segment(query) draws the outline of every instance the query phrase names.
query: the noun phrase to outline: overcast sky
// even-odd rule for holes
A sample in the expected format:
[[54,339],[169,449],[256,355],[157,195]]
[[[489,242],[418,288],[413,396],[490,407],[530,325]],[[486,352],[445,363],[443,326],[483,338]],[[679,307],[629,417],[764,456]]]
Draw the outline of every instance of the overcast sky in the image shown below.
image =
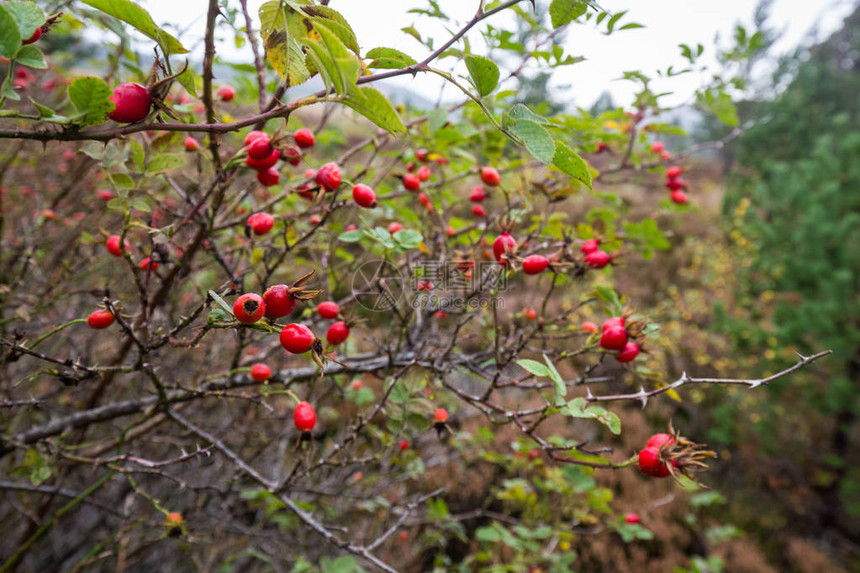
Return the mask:
[[[737,22],[750,26],[757,0],[600,0],[600,5],[611,12],[629,11],[622,22],[638,22],[646,28],[619,32],[605,37],[590,24],[571,26],[566,36],[566,48],[572,55],[585,57],[587,61],[559,70],[556,81],[561,95],[577,105],[589,107],[604,89],[611,92],[617,104],[628,104],[634,87],[628,82],[615,81],[624,71],[639,70],[651,76],[656,69],[683,65],[677,44],[704,44],[707,55],[714,55],[714,38],[720,34],[725,46]],[[331,0],[330,6],[342,13],[354,29],[363,53],[371,47],[384,46],[397,48],[420,60],[426,55],[426,48],[399,30],[410,25],[442,42],[450,35],[433,20],[407,12],[408,8],[425,5],[419,0]],[[774,0],[770,25],[784,32],[776,52],[787,52],[809,37],[810,31],[817,30],[817,37],[823,38],[836,29],[853,8],[857,0]],[[188,31],[181,38],[187,47],[199,52],[207,2],[203,0],[144,0],[144,4],[158,23],[171,22]],[[688,100],[695,89],[705,78],[689,74],[653,86],[656,91],[672,91],[676,94],[668,103],[680,103]],[[442,10],[458,22],[465,22],[473,16],[478,4],[477,0],[438,0]],[[435,99],[439,92],[439,78],[398,78],[400,85],[408,85]],[[232,37],[224,37],[225,43],[219,52],[233,60],[251,62],[249,53],[235,48]],[[248,0],[259,29],[256,11],[263,0]],[[478,32],[471,32],[473,50],[482,43]],[[444,95],[456,96],[449,89]]]

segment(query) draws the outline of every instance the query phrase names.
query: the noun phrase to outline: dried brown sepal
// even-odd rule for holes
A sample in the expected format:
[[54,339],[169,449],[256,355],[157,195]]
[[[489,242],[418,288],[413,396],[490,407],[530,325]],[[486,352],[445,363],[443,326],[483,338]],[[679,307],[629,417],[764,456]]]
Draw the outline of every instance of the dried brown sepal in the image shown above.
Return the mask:
[[706,445],[693,442],[687,438],[680,435],[679,431],[675,430],[670,421],[669,426],[669,433],[675,440],[660,447],[660,458],[667,466],[673,479],[680,484],[680,475],[686,477],[704,489],[710,489],[706,485],[693,478],[690,474],[693,473],[706,471],[708,467],[704,460],[718,458],[716,452],[706,449]]
[[323,343],[320,338],[315,338],[312,344],[311,353],[312,358],[316,364],[320,367],[321,373],[325,373],[325,367],[326,355],[324,351]]
[[292,286],[288,288],[288,292],[291,297],[297,300],[304,301],[310,300],[318,296],[323,291],[319,290],[313,290],[305,289],[304,286],[315,273],[315,269],[311,271],[294,282]]

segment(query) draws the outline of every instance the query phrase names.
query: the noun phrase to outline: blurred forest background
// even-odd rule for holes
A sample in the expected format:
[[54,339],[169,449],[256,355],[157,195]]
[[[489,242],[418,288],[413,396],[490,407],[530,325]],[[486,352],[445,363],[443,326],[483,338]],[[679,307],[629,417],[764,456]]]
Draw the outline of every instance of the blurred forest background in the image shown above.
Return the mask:
[[[822,365],[753,392],[706,389],[673,406],[672,418],[692,435],[700,435],[719,450],[722,460],[707,482],[716,489],[693,502],[701,513],[677,514],[661,525],[665,535],[682,523],[708,524],[704,536],[676,534],[689,552],[701,554],[688,571],[860,571],[860,426],[857,422],[860,390],[860,7],[832,37],[781,59],[772,78],[755,80],[757,94],[738,105],[743,134],[735,139],[726,127],[705,121],[692,134],[698,142],[732,140],[699,157],[689,178],[698,212],[676,227],[671,251],[658,254],[661,285],[643,288],[643,292],[663,292],[662,299],[638,301],[659,311],[655,318],[675,335],[671,348],[664,349],[671,369],[726,376],[736,371],[767,376],[790,363],[794,351],[805,354],[830,348],[834,353]],[[773,43],[775,32],[767,30],[767,3],[756,14],[765,45]],[[655,550],[640,565],[658,571]],[[720,231],[705,223],[719,219]],[[733,483],[732,489],[720,489],[720,483]],[[668,541],[652,523],[657,538]],[[766,48],[756,58],[771,57]]]

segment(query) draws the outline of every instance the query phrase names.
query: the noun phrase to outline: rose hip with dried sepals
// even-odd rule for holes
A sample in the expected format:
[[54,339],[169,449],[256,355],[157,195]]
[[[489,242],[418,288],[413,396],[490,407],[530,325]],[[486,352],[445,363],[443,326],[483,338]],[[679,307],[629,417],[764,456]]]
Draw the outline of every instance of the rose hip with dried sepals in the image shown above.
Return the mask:
[[234,315],[239,322],[245,324],[252,324],[260,320],[265,315],[265,304],[264,300],[260,295],[253,293],[247,293],[238,297],[234,303],[233,308]]
[[296,305],[296,299],[290,295],[288,286],[284,284],[277,284],[269,287],[264,293],[263,297],[266,307],[265,316],[270,319],[276,319],[290,314],[294,309]]

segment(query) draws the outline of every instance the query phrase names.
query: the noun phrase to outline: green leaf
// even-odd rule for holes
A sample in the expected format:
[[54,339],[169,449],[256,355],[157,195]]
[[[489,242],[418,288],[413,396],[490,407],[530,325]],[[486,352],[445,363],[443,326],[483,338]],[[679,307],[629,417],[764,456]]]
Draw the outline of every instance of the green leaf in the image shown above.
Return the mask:
[[415,230],[405,229],[394,233],[393,238],[402,247],[406,249],[413,249],[418,247],[421,243],[423,239],[421,233]]
[[491,543],[496,542],[501,540],[501,535],[496,529],[491,526],[486,526],[478,528],[475,532],[476,539],[480,542],[486,542]]
[[592,185],[591,173],[588,165],[585,160],[568,147],[565,143],[557,140],[555,146],[555,153],[551,163],[563,172],[584,184],[590,189]]
[[315,24],[322,24],[332,31],[347,48],[357,55],[359,52],[359,46],[353,30],[345,18],[338,12],[332,8],[325,6],[321,6],[307,5],[300,10],[311,17],[311,21]]
[[361,240],[365,235],[364,231],[358,230],[348,231],[341,234],[338,238],[341,241],[351,243],[357,242]]
[[[21,99],[17,92],[13,89],[12,82],[6,81],[5,77],[0,80],[0,98],[6,98],[17,101]],[[12,110],[3,110],[3,116],[8,117],[17,116],[19,112]]]
[[555,142],[549,132],[542,126],[532,120],[524,119],[517,119],[509,129],[510,132],[520,139],[525,147],[535,158],[548,165],[553,161],[555,154]]
[[308,17],[296,11],[295,7],[303,7],[295,2],[284,3],[279,0],[272,0],[262,4],[259,10],[261,25],[261,35],[264,39],[264,43],[267,59],[288,87],[296,86],[308,80],[315,73],[308,69],[302,45],[313,43],[308,32],[313,28]]
[[526,119],[542,125],[548,124],[549,122],[546,118],[535,113],[525,105],[517,103],[503,114],[502,121],[502,125],[506,127],[513,124],[517,119]]
[[55,117],[56,113],[52,109],[45,106],[41,104],[30,98],[32,105],[36,108],[40,115],[40,117],[44,118]]
[[118,189],[130,190],[135,188],[135,183],[134,179],[130,176],[126,174],[122,173],[112,173],[107,175],[107,177],[113,186]]
[[302,48],[293,37],[289,37],[282,31],[276,31],[265,39],[265,50],[268,61],[279,75],[286,83],[287,87],[292,87],[305,82],[311,77],[311,73],[305,63],[305,56]]
[[621,426],[618,416],[598,406],[590,406],[586,407],[585,399],[580,397],[569,402],[561,411],[562,414],[572,417],[596,419],[605,425],[616,435],[620,434]]
[[103,122],[108,114],[114,109],[115,105],[109,98],[112,93],[111,88],[101,79],[93,77],[82,77],[73,81],[68,88],[68,96],[80,115],[75,121],[85,126],[97,124]]
[[482,56],[470,55],[465,58],[466,65],[474,85],[481,97],[488,95],[494,91],[498,85],[500,74],[498,66],[490,59]]
[[387,69],[397,69],[410,66],[418,63],[412,57],[398,50],[390,48],[381,47],[374,48],[367,52],[364,58],[373,60],[368,65],[369,68]]
[[545,354],[544,359],[547,367],[549,378],[554,382],[555,401],[555,405],[560,407],[560,406],[564,405],[564,397],[567,393],[567,388],[562,377],[553,364]]
[[585,0],[553,0],[550,6],[549,11],[553,28],[557,28],[568,24],[575,19],[583,15],[587,11],[588,5]]
[[544,377],[548,377],[550,373],[547,367],[543,364],[534,360],[526,359],[521,359],[516,361],[517,364],[534,376]]
[[406,129],[390,101],[380,92],[374,88],[368,86],[364,86],[350,91],[348,99],[344,100],[345,104],[361,114],[381,128],[394,135],[405,133]]
[[197,97],[197,89],[198,83],[202,83],[202,80],[190,64],[176,80],[185,88],[189,95],[196,98]]
[[185,154],[181,153],[162,153],[154,156],[150,161],[145,172],[150,175],[179,167],[185,165],[187,160]]
[[43,54],[40,49],[32,45],[25,45],[20,48],[15,59],[19,64],[36,69],[46,69],[48,67]]
[[177,39],[156,25],[148,12],[130,0],[81,0],[82,2],[107,14],[125,22],[133,27],[162,46],[167,55],[189,53]]
[[218,294],[211,290],[207,290],[209,295],[222,309],[224,309],[230,319],[234,317],[233,311],[231,306],[221,297]]
[[612,286],[599,285],[595,287],[594,296],[608,307],[614,316],[619,316],[623,311],[623,306],[617,293]]
[[42,26],[45,22],[45,17],[41,8],[33,2],[27,2],[13,1],[4,3],[3,6],[16,21],[22,39],[28,39],[34,34],[37,28]]
[[12,14],[6,9],[4,4],[0,4],[0,56],[10,59],[14,57],[21,45],[22,38],[19,26]]

